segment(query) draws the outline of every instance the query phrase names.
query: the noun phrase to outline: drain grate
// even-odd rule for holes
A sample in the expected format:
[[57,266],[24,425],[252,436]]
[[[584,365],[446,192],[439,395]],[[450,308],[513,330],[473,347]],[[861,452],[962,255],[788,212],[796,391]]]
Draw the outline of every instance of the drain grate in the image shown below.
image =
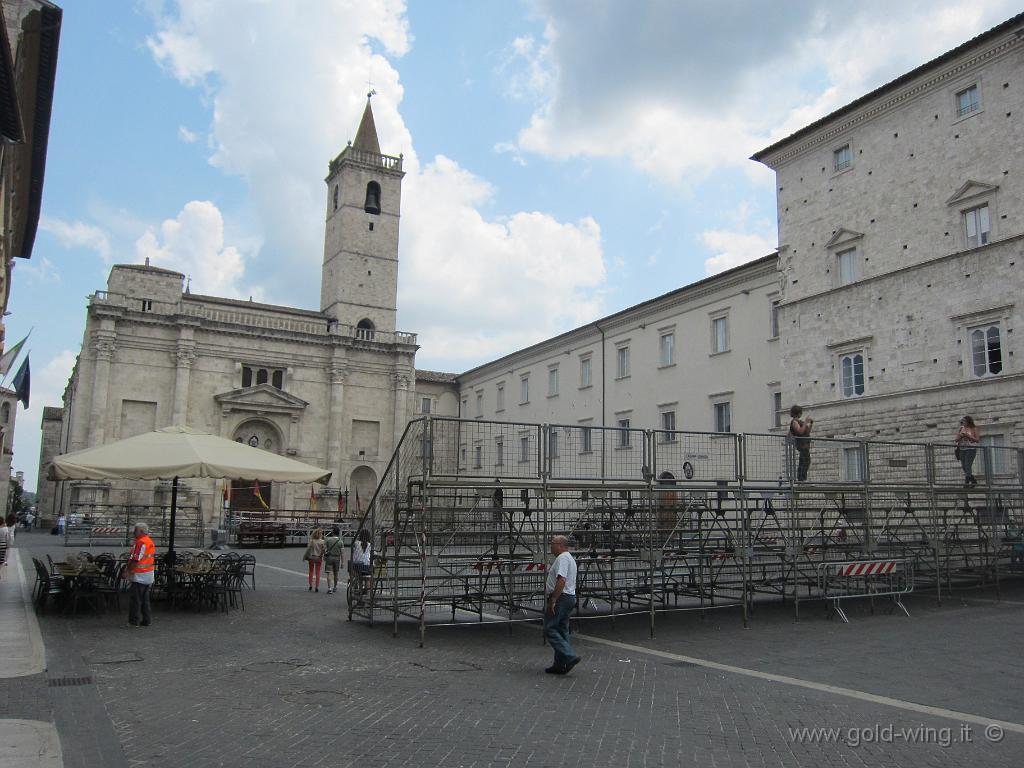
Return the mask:
[[51,678],[47,680],[48,687],[64,687],[90,685],[94,682],[92,676],[80,676],[78,677],[67,677]]

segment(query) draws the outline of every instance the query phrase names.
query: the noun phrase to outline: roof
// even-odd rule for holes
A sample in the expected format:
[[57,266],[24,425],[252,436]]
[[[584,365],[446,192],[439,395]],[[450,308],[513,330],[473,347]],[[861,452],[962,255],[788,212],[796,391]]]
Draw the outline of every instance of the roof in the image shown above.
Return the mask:
[[8,26],[3,14],[3,6],[0,4],[0,108],[0,135],[9,142],[20,142],[24,140],[24,133],[22,128],[20,111],[17,99],[15,71],[8,34]]
[[1000,36],[1017,26],[1024,23],[1024,13],[1020,13],[1004,22],[891,81],[833,112],[808,125],[787,137],[754,154],[750,159],[761,162],[767,156],[795,141],[813,133],[825,125],[843,116],[852,112],[871,101],[906,84],[930,70],[948,62],[958,57],[968,50]]
[[184,301],[222,304],[226,305],[278,312],[318,319],[326,321],[330,319],[324,312],[264,303],[247,300],[241,300],[191,293],[183,296]]
[[459,374],[431,371],[428,370],[416,369],[416,380],[419,381],[439,383],[456,383]]
[[371,106],[370,98],[368,94],[367,102],[353,143],[353,147],[358,150],[369,152],[376,154],[381,154],[380,148]]
[[779,252],[775,251],[763,257],[750,261],[733,268],[702,279],[642,302],[555,336],[475,367],[459,375],[463,377],[521,354],[558,341],[589,327],[598,327],[641,309],[652,306],[667,299],[674,298],[736,275],[742,272],[777,262]]
[[112,269],[124,269],[128,270],[152,272],[171,276],[175,276],[184,279],[184,274],[173,270],[158,267],[147,264],[117,264],[113,265]]

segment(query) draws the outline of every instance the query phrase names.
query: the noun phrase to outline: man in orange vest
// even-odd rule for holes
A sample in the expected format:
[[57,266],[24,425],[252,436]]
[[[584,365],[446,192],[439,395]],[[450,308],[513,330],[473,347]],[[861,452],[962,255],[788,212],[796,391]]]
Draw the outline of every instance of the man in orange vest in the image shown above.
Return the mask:
[[151,624],[150,598],[149,593],[155,578],[155,546],[149,535],[149,526],[143,522],[137,522],[134,527],[134,542],[130,555],[126,570],[130,583],[130,596],[129,625],[133,627],[145,627]]

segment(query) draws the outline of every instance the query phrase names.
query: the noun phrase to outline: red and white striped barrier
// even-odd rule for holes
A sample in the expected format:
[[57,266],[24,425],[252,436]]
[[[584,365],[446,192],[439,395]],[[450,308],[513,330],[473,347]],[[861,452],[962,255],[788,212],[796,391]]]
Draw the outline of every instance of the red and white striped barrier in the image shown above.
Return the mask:
[[109,537],[114,536],[123,537],[126,533],[126,529],[123,527],[99,526],[93,526],[90,530],[90,535],[93,537]]
[[899,561],[893,560],[887,561],[874,561],[842,564],[836,567],[834,575],[851,577],[862,576],[892,574],[895,570]]
[[517,570],[521,566],[525,566],[524,570],[527,572],[541,572],[545,571],[545,564],[540,562],[529,562],[506,560],[490,560],[486,561],[477,561],[471,566],[473,570],[480,571],[491,571],[497,569],[503,569],[511,571]]

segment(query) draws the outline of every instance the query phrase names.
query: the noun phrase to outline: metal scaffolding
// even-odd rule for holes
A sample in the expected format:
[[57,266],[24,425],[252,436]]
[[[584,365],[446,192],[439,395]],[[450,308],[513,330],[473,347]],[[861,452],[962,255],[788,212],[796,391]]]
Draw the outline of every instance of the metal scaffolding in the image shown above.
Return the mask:
[[758,598],[792,602],[797,616],[801,601],[843,597],[880,594],[878,577],[892,579],[898,562],[900,593],[916,586],[934,588],[940,601],[945,592],[968,583],[994,583],[1017,567],[1024,523],[1024,450],[991,446],[977,449],[977,487],[967,488],[952,445],[813,438],[808,481],[796,482],[797,451],[792,438],[781,434],[708,433],[502,422],[426,417],[409,423],[359,527],[371,531],[375,557],[372,590],[349,611],[369,621],[391,620],[395,633],[402,618],[416,621],[422,644],[427,625],[538,620],[542,616],[548,543],[552,534],[570,535],[578,565],[577,606],[580,617],[647,613],[652,635],[658,611],[736,607],[746,624]]

